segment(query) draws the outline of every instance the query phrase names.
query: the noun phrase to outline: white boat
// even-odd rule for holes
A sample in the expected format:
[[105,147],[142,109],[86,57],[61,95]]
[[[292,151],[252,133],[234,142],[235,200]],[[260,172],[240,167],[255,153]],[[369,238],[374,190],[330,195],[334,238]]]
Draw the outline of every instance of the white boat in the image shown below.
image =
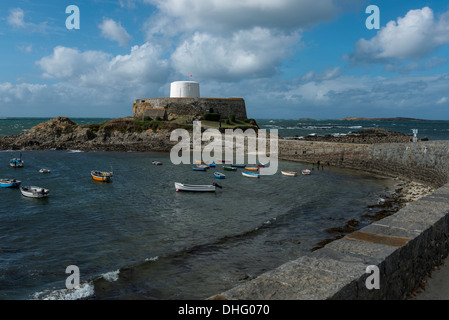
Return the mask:
[[302,170],[301,171],[302,175],[310,175],[311,174],[311,170],[309,169],[304,169]]
[[48,169],[43,168],[38,171],[41,173],[48,173],[52,172]]
[[175,182],[175,187],[177,192],[180,191],[202,192],[215,192],[216,188],[217,187],[221,188],[221,186],[215,183],[214,183],[210,185],[195,185],[185,184],[177,182]]
[[10,166],[12,167],[19,168],[23,167],[24,163],[24,161],[20,158],[14,158],[10,160]]
[[44,198],[49,196],[49,190],[41,187],[31,186],[22,186],[20,189],[23,196],[34,198]]
[[292,171],[281,170],[281,172],[283,175],[290,176],[297,176],[298,172]]
[[242,172],[242,175],[247,177],[254,178],[259,178],[260,176],[260,174],[252,172]]

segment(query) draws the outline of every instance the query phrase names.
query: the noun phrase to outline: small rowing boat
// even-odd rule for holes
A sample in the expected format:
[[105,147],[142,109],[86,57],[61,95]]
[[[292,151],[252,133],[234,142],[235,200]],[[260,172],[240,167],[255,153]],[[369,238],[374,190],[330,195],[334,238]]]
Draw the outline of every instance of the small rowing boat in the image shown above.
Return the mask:
[[222,188],[221,186],[215,183],[214,183],[210,185],[195,185],[185,184],[177,182],[175,182],[175,187],[177,192],[181,191],[200,192],[215,192],[216,188],[217,187]]
[[196,165],[192,167],[193,169],[193,171],[206,171],[207,169],[207,167],[203,165]]
[[23,196],[34,198],[45,198],[49,196],[49,190],[41,187],[29,186],[22,186],[20,189]]
[[259,178],[260,176],[260,174],[252,172],[242,172],[242,175],[247,177],[254,178]]
[[311,170],[309,169],[304,169],[302,170],[301,171],[302,175],[310,175],[311,174]]
[[152,162],[153,165],[162,165],[162,162],[161,162],[154,160]]
[[14,179],[0,179],[0,187],[7,188],[16,188],[20,186],[21,185],[21,181]]
[[298,172],[292,171],[281,170],[281,172],[283,175],[290,176],[297,176]]
[[48,169],[43,168],[38,171],[41,173],[48,173],[52,172]]
[[91,175],[93,179],[93,180],[101,182],[112,182],[112,180],[113,172],[109,172],[96,170],[92,170],[94,171],[91,171]]
[[257,167],[244,167],[245,170],[253,171],[257,171],[260,169]]
[[215,172],[214,175],[216,178],[220,179],[224,179],[226,178],[225,174],[219,172]]
[[238,168],[234,167],[223,166],[223,169],[227,171],[237,171],[237,169]]
[[265,167],[265,164],[263,163],[258,163],[257,166],[260,167]]

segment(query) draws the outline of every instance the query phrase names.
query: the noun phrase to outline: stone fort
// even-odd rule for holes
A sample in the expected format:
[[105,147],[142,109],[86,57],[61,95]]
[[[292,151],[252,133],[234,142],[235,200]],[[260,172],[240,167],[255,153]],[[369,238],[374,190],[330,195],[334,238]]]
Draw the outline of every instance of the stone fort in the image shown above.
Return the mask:
[[170,90],[170,97],[136,99],[133,105],[133,117],[138,118],[150,117],[154,120],[157,116],[161,119],[169,120],[181,115],[187,115],[192,117],[192,119],[199,119],[203,114],[210,113],[215,113],[220,114],[221,119],[227,119],[232,113],[238,119],[246,119],[247,117],[245,102],[243,98],[201,98],[199,92],[199,83],[194,81],[176,81],[171,83]]

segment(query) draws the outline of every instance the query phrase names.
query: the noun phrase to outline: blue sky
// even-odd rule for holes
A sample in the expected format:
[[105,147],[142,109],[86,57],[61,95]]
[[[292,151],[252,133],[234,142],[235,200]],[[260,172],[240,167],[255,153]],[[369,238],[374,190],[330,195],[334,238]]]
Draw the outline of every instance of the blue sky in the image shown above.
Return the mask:
[[[169,96],[170,81],[194,79],[200,83],[201,97],[241,97],[245,99],[249,118],[294,118],[307,117],[319,119],[340,118],[348,116],[371,117],[411,117],[431,119],[449,119],[449,4],[444,1],[385,0],[381,1],[345,0],[171,0],[18,1],[0,3],[0,117],[54,117],[58,116],[81,117],[118,117],[131,115],[133,101],[139,98]],[[80,9],[80,30],[66,29],[66,8],[74,4]],[[380,29],[366,29],[365,22],[369,15],[364,10],[370,5],[378,5],[380,12]]]

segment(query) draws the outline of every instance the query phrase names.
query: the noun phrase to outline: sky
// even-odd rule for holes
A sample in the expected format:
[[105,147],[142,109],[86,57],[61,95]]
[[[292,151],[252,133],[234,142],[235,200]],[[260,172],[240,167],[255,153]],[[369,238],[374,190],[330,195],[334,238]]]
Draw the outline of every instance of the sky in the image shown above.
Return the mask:
[[[0,2],[0,117],[93,117],[112,118],[132,115],[133,101],[140,98],[168,97],[171,81],[190,80],[199,81],[201,97],[242,97],[245,101],[249,118],[294,119],[306,117],[317,119],[336,119],[350,116],[363,117],[406,117],[449,120],[449,3],[441,0],[130,0],[40,0],[18,0]],[[379,19],[373,20],[372,11],[366,9],[372,4],[379,9]],[[379,22],[379,28],[367,28],[367,20]],[[65,9],[75,6],[79,9],[79,21],[75,11]],[[78,22],[80,28],[71,28]]]

